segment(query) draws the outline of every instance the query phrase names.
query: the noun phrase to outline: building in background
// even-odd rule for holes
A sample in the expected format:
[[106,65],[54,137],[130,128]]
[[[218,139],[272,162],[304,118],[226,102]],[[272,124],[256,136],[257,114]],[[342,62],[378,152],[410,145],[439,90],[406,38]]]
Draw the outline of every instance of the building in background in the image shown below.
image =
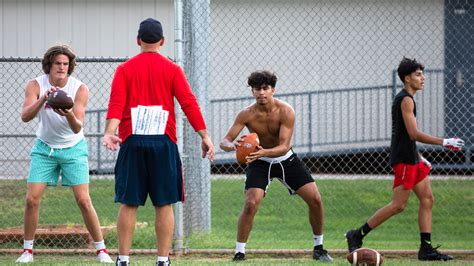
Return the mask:
[[[278,74],[277,93],[296,107],[297,121],[293,146],[299,153],[329,152],[365,148],[387,148],[390,136],[390,107],[392,94],[401,84],[393,71],[403,56],[414,57],[427,65],[426,92],[416,96],[419,104],[418,117],[424,131],[434,135],[457,135],[472,143],[472,94],[473,36],[468,25],[473,25],[472,5],[469,1],[439,0],[422,1],[386,0],[286,1],[282,0],[236,1],[229,0],[191,1],[183,0],[185,6],[208,5],[206,14],[185,8],[184,19],[185,70],[189,72],[199,69],[201,74],[188,73],[194,90],[206,90],[202,94],[209,110],[208,120],[214,142],[218,142],[225,132],[237,111],[249,103],[250,91],[246,85],[246,77],[255,69],[272,69]],[[135,40],[139,21],[147,17],[155,17],[163,23],[166,41],[162,53],[171,58],[175,58],[175,0],[110,1],[74,0],[66,1],[2,0],[0,4],[0,57],[41,57],[47,47],[59,43],[70,44],[81,58],[127,58],[139,52]],[[91,95],[89,110],[105,109],[115,63],[79,63],[76,74],[90,87]],[[2,90],[14,88],[17,98],[21,99],[23,90],[31,65],[23,64],[18,70],[1,64]],[[1,97],[6,115],[0,118],[3,125],[0,134],[16,132],[32,133],[31,129],[22,125],[17,117],[19,103]],[[92,120],[89,132],[100,131],[100,118]],[[232,160],[232,155],[222,153],[222,158]],[[196,86],[197,79],[201,86]]]

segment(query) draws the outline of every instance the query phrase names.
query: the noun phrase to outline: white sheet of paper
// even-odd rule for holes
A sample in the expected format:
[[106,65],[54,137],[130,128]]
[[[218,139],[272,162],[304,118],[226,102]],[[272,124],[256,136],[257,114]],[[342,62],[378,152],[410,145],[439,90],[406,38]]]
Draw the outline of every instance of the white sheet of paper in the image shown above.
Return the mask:
[[137,126],[138,112],[138,108],[131,108],[131,114],[132,130],[132,134],[137,134]]
[[132,134],[153,135],[164,134],[164,130],[166,127],[167,120],[169,112],[162,109],[162,106],[145,106],[139,105],[135,108],[131,108],[132,116]]
[[169,112],[165,110],[163,110],[160,119],[160,127],[157,133],[161,135],[165,133],[167,122],[169,114]]

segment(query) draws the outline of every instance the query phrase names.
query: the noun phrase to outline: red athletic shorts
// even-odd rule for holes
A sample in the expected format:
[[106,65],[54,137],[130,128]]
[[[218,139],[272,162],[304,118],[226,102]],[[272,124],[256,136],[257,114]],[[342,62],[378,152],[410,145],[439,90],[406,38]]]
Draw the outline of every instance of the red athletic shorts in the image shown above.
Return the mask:
[[398,186],[403,185],[406,190],[410,190],[417,184],[427,177],[430,171],[430,167],[425,164],[421,161],[417,164],[413,165],[408,164],[400,163],[393,165],[394,174],[395,176],[393,184],[393,188]]

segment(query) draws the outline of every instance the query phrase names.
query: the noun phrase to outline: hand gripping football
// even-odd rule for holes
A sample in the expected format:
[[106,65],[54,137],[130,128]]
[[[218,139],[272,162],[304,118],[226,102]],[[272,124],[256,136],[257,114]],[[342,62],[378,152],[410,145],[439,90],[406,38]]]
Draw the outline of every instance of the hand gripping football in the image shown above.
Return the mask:
[[48,95],[47,103],[51,108],[56,109],[64,109],[62,110],[70,109],[73,107],[74,103],[73,99],[64,91],[62,90],[58,90],[54,92],[53,92]]
[[251,133],[247,135],[242,139],[241,146],[236,146],[236,158],[239,163],[242,164],[246,163],[246,156],[255,151],[259,143],[258,135],[255,133]]
[[373,249],[367,248],[360,248],[355,250],[351,253],[347,255],[347,260],[353,265],[361,265],[378,266],[382,264],[384,259],[383,260],[383,255],[382,255],[377,251]]

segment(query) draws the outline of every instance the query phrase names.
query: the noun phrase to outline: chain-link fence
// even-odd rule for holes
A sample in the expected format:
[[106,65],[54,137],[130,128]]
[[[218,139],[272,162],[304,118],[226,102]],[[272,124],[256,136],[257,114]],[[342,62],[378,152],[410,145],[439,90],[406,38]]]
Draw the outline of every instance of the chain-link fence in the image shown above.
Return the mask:
[[[418,144],[420,151],[433,165],[431,180],[436,199],[434,214],[434,235],[436,240],[452,248],[473,248],[472,243],[464,246],[449,242],[450,236],[461,239],[469,216],[458,218],[447,231],[442,225],[446,216],[455,217],[465,210],[472,216],[472,201],[460,187],[474,188],[472,177],[473,164],[472,151],[473,132],[472,79],[472,3],[466,1],[221,1],[185,1],[185,13],[186,71],[191,81],[206,85],[198,93],[205,95],[207,120],[214,143],[218,144],[233,122],[239,110],[255,102],[246,83],[250,72],[259,69],[272,69],[277,75],[276,97],[290,103],[297,113],[291,146],[310,170],[321,192],[325,206],[325,242],[329,248],[345,248],[343,235],[348,229],[361,225],[378,209],[390,201],[392,173],[388,161],[391,132],[391,106],[394,95],[403,87],[395,71],[404,55],[425,63],[425,89],[416,95],[418,128],[426,133],[443,137],[458,136],[466,141],[466,147],[459,153],[449,152],[439,146]],[[219,151],[211,168],[211,193],[202,197],[210,201],[211,229],[209,234],[199,235],[200,215],[186,217],[189,248],[233,248],[236,239],[237,223],[244,201],[245,166],[236,164],[234,153]],[[312,244],[306,206],[300,198],[288,196],[282,184],[273,181],[259,211],[247,247],[256,249],[277,248],[311,248]],[[409,210],[380,228],[384,236],[375,233],[373,237],[377,247],[393,247],[383,241],[396,242],[405,236],[413,244],[400,247],[417,249],[418,234],[416,197],[412,196]],[[201,175],[200,160],[188,161],[188,177]],[[187,178],[187,188],[201,194],[200,179]],[[183,147],[196,147],[197,142],[187,138]],[[464,205],[456,211],[449,207],[454,202]],[[196,213],[208,211],[191,208]],[[474,232],[469,229],[468,235],[474,236]]]
[[[29,154],[34,142],[37,125],[37,119],[24,124],[19,117],[24,96],[24,89],[28,81],[43,74],[40,58],[0,58],[0,71],[3,96],[0,97],[3,108],[1,120],[2,125],[0,135],[1,140],[0,171],[0,209],[3,216],[0,223],[0,247],[7,248],[19,248],[23,239],[22,234],[23,214],[26,191],[26,184],[25,180],[28,175],[29,165]],[[116,210],[115,206],[109,203],[113,202],[113,176],[105,175],[111,173],[115,162],[116,154],[103,149],[100,139],[103,135],[103,128],[105,124],[105,113],[107,106],[110,85],[115,69],[124,59],[111,59],[105,58],[97,59],[77,59],[78,64],[73,74],[88,86],[90,94],[84,127],[89,149],[89,163],[92,183],[91,191],[96,209],[101,218],[104,232],[108,234],[114,229]],[[40,210],[40,223],[36,238],[38,247],[84,248],[91,248],[91,240],[83,224],[79,209],[76,205],[72,191],[67,189],[49,188],[45,193]]]
[[[325,247],[332,249],[345,247],[343,234],[349,229],[360,225],[378,208],[389,202],[392,176],[388,160],[391,131],[391,103],[394,95],[402,86],[394,70],[403,56],[414,57],[425,64],[425,89],[416,95],[418,128],[429,134],[448,137],[458,136],[467,142],[462,152],[454,153],[434,145],[419,145],[420,152],[434,165],[431,177],[436,199],[433,221],[436,239],[450,248],[472,249],[474,206],[472,192],[474,188],[473,171],[473,52],[472,45],[473,5],[471,1],[393,1],[277,1],[220,1],[183,1],[184,68],[200,103],[216,148],[240,109],[255,102],[246,83],[248,75],[256,69],[272,69],[277,75],[276,97],[292,105],[297,116],[291,146],[311,172],[321,192],[325,206]],[[217,152],[216,160],[210,164],[200,159],[200,142],[188,123],[184,121],[181,141],[187,193],[187,199],[182,216],[176,217],[184,223],[185,248],[233,248],[239,213],[243,205],[244,166],[236,164],[234,153]],[[42,73],[39,59],[1,58],[0,65],[2,92],[0,102],[2,109],[0,136],[0,212],[0,248],[18,248],[22,239],[21,230],[30,150],[33,143],[36,126],[34,122],[22,123],[19,116],[26,82]],[[116,155],[100,146],[111,80],[118,64],[126,59],[79,59],[74,75],[88,85],[90,92],[84,131],[89,145],[91,180],[90,191],[110,248],[116,247],[115,217],[118,208],[113,202],[113,171]],[[300,198],[289,196],[281,184],[273,181],[257,215],[248,248],[261,249],[284,248],[312,248],[312,234],[308,222],[306,206]],[[42,203],[37,239],[46,247],[87,247],[91,244],[83,228],[80,213],[69,190],[52,188],[47,190]],[[405,239],[414,243],[417,237],[416,200],[410,202],[414,207],[380,228],[386,241],[395,242]],[[153,210],[149,205],[139,210],[133,248],[154,248]],[[385,248],[393,248],[375,236],[373,243]]]

